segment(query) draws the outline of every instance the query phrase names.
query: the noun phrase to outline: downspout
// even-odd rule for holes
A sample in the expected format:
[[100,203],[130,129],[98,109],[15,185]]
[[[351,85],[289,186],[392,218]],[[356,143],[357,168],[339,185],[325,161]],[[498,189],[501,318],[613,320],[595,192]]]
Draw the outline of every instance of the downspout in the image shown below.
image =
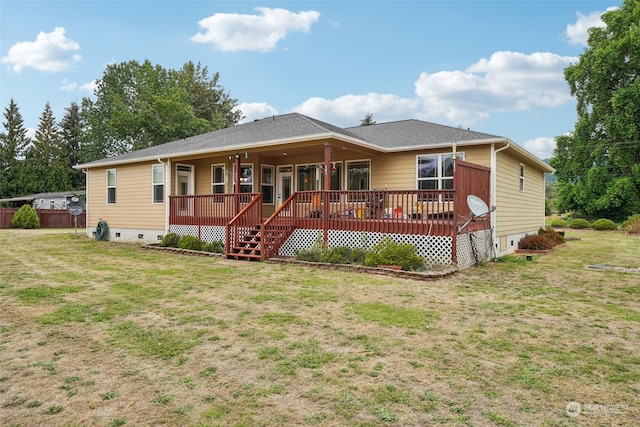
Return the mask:
[[506,145],[498,149],[495,149],[495,144],[492,144],[491,165],[491,181],[490,196],[491,201],[490,209],[494,210],[490,219],[492,233],[491,238],[494,246],[494,250],[497,244],[496,239],[496,212],[495,208],[497,205],[496,189],[497,183],[497,153],[506,149],[510,147],[510,142],[506,140]]
[[166,166],[169,164],[170,165],[170,160],[167,160],[167,163],[163,162],[160,157],[156,160],[163,165],[163,171],[167,176],[166,182],[167,182],[165,194],[165,226],[164,235],[168,234],[169,230],[169,215],[170,211],[169,200],[169,195],[171,186],[170,185],[170,167]]
[[89,217],[88,209],[89,203],[89,198],[88,173],[87,169],[81,169],[81,170],[85,176],[85,234],[89,237],[88,229],[89,225],[88,219]]

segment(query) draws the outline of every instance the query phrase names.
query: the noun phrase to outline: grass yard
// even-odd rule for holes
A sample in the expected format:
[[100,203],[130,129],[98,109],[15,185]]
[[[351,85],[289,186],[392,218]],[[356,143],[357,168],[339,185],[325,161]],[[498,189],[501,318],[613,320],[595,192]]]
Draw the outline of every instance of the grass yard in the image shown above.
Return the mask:
[[185,426],[372,426],[387,425],[410,426],[447,425],[466,426],[640,426],[640,273],[586,269],[588,263],[640,268],[640,239],[615,232],[568,231],[568,236],[582,238],[530,262],[513,256],[433,282],[266,263],[252,263],[140,250],[137,246],[75,237],[73,231],[29,230],[0,230],[0,424],[4,426]]

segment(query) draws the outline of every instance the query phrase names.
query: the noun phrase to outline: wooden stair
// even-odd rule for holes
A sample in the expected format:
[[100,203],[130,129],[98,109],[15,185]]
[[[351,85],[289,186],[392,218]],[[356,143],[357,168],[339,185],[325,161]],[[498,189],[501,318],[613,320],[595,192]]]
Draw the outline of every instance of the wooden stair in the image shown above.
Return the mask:
[[262,251],[260,225],[258,225],[249,230],[239,241],[235,243],[227,257],[232,259],[254,261],[262,259]]
[[262,223],[250,229],[232,248],[231,251],[227,254],[227,258],[239,260],[255,261],[263,259],[263,252],[265,248],[278,248],[291,234],[293,230],[292,227],[279,227],[274,230],[267,233],[262,233]]

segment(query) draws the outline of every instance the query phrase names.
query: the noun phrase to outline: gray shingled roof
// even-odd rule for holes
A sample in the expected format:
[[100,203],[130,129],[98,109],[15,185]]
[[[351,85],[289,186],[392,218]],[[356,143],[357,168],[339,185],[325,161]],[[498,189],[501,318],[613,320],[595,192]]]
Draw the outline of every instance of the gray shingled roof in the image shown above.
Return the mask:
[[80,165],[77,167],[84,168],[108,163],[123,162],[180,156],[201,153],[224,151],[231,148],[240,149],[275,143],[315,137],[320,138],[331,135],[344,138],[360,144],[367,145],[374,149],[388,150],[413,147],[417,148],[457,142],[503,138],[497,136],[415,120],[407,120],[345,129],[298,113],[290,113],[266,118],[156,146]]
[[78,196],[86,194],[86,190],[78,190],[76,191],[50,192],[46,193],[40,193],[21,196],[14,197],[10,198],[0,199],[0,202],[29,201],[36,199],[40,199],[63,198],[63,197],[68,198],[74,196]]
[[424,147],[424,146],[465,142],[493,139],[504,139],[503,137],[469,130],[426,122],[413,119],[393,122],[347,128],[346,130],[360,138],[380,147],[389,149],[409,147]]

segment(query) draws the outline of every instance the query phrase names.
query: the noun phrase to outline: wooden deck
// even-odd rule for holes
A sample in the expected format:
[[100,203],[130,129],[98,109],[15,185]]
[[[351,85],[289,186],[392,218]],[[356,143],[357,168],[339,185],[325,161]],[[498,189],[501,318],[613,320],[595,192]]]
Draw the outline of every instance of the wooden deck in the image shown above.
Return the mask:
[[456,239],[460,227],[466,223],[465,232],[490,228],[489,220],[480,219],[467,224],[470,215],[466,200],[468,195],[473,194],[489,205],[489,168],[460,161],[454,174],[454,189],[430,190],[310,191],[293,193],[269,218],[263,217],[262,193],[216,194],[188,196],[170,196],[169,225],[221,226],[226,228],[226,241],[227,255],[255,259],[266,259],[276,254],[278,249],[296,229],[322,230],[326,244],[330,230],[430,236],[446,236],[452,238],[454,259]]

